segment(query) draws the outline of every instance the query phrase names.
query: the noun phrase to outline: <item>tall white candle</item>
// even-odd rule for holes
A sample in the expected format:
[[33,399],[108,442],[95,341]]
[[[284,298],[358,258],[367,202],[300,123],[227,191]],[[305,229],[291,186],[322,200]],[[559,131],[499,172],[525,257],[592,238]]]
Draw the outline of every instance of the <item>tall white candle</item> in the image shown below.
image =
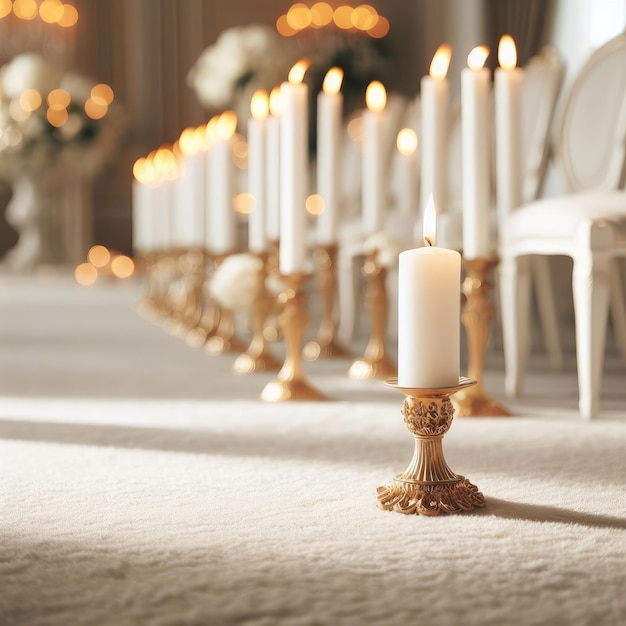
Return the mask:
[[163,146],[153,153],[152,162],[155,173],[155,186],[153,196],[154,235],[155,247],[160,250],[170,249],[179,243],[172,238],[172,229],[174,213],[173,190],[177,167],[175,156],[170,146]]
[[339,196],[340,166],[340,142],[342,134],[342,118],[343,96],[340,92],[341,85],[343,78],[343,70],[334,66],[327,73],[323,82],[323,90],[318,94],[317,103],[317,191],[324,203],[324,209],[318,218],[317,227],[317,243],[322,246],[329,245],[335,243],[337,236],[337,227]]
[[398,192],[397,205],[398,209],[402,214],[409,215],[416,214],[418,208],[416,171],[417,167],[417,152],[418,142],[416,132],[409,128],[403,128],[398,132],[396,143],[399,154],[398,169],[397,194]]
[[237,123],[237,115],[232,111],[226,111],[219,116],[214,128],[215,140],[212,144],[207,157],[208,172],[207,183],[208,208],[207,237],[209,251],[217,255],[231,253],[236,247],[236,216],[232,206],[234,191],[234,164],[232,158],[232,141]]
[[460,366],[460,291],[461,257],[458,252],[433,246],[435,230],[435,208],[431,196],[424,213],[424,239],[428,246],[402,252],[399,256],[398,299],[398,386],[410,388],[434,388],[458,385]]
[[447,163],[447,137],[448,115],[449,85],[446,77],[451,57],[451,47],[447,44],[442,44],[436,52],[431,63],[429,75],[422,78],[420,95],[421,101],[421,208],[425,207],[432,194],[436,204],[441,212],[446,210]]
[[500,41],[498,51],[499,68],[494,72],[496,153],[496,199],[498,215],[504,215],[519,205],[522,200],[521,175],[522,162],[521,155],[521,144],[519,120],[519,90],[523,75],[523,70],[516,67],[517,55],[514,40],[508,35],[504,35]]
[[267,218],[266,223],[268,239],[274,242],[278,241],[280,236],[280,122],[281,105],[280,87],[276,87],[270,92],[269,103],[270,115],[267,120],[266,152],[267,200]]
[[305,240],[307,183],[308,159],[308,86],[302,82],[310,61],[302,58],[290,71],[288,81],[281,84],[281,103],[282,107],[280,137],[280,230],[279,270],[281,274],[288,275],[304,271],[306,260],[306,244]]
[[151,252],[154,248],[152,202],[153,190],[150,185],[150,169],[147,165],[147,159],[143,156],[133,164],[132,201],[132,230],[133,250],[135,255]]
[[261,253],[267,250],[267,237],[266,220],[267,216],[266,175],[265,169],[266,159],[266,120],[268,113],[268,95],[265,90],[259,89],[253,95],[251,101],[251,117],[248,121],[248,191],[254,199],[254,205],[248,219],[248,245],[250,252]]
[[468,67],[461,70],[462,126],[462,199],[463,223],[463,254],[466,259],[483,258],[490,256],[492,252],[490,214],[490,176],[491,160],[489,124],[489,93],[490,75],[484,64],[489,52],[488,47],[480,46],[472,50],[468,56]]
[[363,144],[362,167],[362,225],[364,234],[369,235],[379,232],[384,227],[385,205],[385,192],[383,146],[384,111],[386,104],[386,90],[380,81],[372,81],[368,86],[366,92],[366,102],[367,108],[363,114]]

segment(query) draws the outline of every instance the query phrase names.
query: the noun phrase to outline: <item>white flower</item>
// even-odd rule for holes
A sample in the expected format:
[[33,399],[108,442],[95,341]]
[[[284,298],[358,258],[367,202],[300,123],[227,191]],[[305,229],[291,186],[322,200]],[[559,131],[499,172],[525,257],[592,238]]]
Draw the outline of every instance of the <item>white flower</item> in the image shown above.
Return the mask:
[[257,257],[248,253],[228,255],[215,271],[210,281],[209,292],[220,306],[233,311],[250,309],[257,295],[259,287],[259,274],[262,268],[262,261]]
[[27,89],[36,89],[43,97],[58,86],[62,75],[61,69],[49,63],[36,53],[23,53],[13,58],[4,68],[2,80],[2,90],[5,98],[16,99]]

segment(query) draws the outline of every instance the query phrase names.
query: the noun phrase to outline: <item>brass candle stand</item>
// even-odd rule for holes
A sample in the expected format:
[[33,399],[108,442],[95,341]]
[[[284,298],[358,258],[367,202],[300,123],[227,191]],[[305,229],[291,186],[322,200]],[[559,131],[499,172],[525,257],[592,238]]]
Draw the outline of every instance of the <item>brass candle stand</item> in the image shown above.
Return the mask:
[[442,440],[452,423],[454,411],[450,398],[451,394],[475,385],[476,381],[462,377],[457,385],[449,387],[424,389],[399,387],[396,379],[389,379],[386,384],[403,392],[405,396],[402,411],[406,425],[415,438],[415,451],[408,468],[394,478],[390,485],[377,488],[378,507],[384,510],[408,514],[434,516],[443,513],[450,514],[470,511],[477,507],[485,507],[485,501],[481,491],[466,478],[456,474],[448,467],[443,454]]
[[279,318],[282,332],[285,342],[285,360],[276,378],[266,385],[261,394],[261,399],[268,402],[274,402],[294,400],[321,400],[325,397],[307,382],[303,374],[301,356],[303,336],[308,320],[308,316],[306,312],[306,298],[303,292],[303,286],[309,276],[303,273],[295,273],[288,275],[280,275],[287,288],[279,295],[279,300],[283,307]]
[[154,321],[158,318],[158,305],[159,295],[157,273],[157,262],[159,255],[157,252],[147,252],[140,255],[138,261],[145,268],[146,278],[146,292],[144,296],[137,306],[137,310],[144,318]]
[[322,317],[319,329],[315,340],[309,342],[304,346],[303,355],[305,359],[312,361],[321,358],[346,357],[347,353],[335,340],[334,336],[335,332],[336,297],[337,281],[337,266],[336,262],[338,249],[336,243],[325,246],[319,246],[314,252],[314,258],[316,265],[316,282],[322,301]]
[[257,280],[258,280],[257,292],[252,307],[250,315],[250,320],[253,336],[247,351],[238,356],[233,365],[233,372],[239,374],[247,374],[257,372],[279,370],[280,364],[269,349],[265,334],[266,321],[272,305],[272,299],[266,288],[266,282],[268,267],[268,253],[258,253],[257,256],[261,262]]
[[370,323],[370,337],[363,356],[355,361],[351,366],[347,375],[352,379],[361,380],[378,378],[385,379],[397,375],[397,368],[389,359],[386,353],[385,340],[388,306],[388,299],[385,285],[387,270],[377,263],[377,250],[367,256],[362,272],[366,280],[365,307],[369,313]]
[[464,389],[455,394],[452,399],[458,416],[463,417],[477,416],[490,417],[510,416],[509,412],[486,393],[483,384],[483,375],[490,325],[494,310],[489,294],[492,288],[486,279],[487,274],[499,263],[497,258],[463,259],[466,276],[462,285],[462,291],[466,298],[461,317],[466,333],[468,348],[468,375],[478,382],[474,387]]
[[198,288],[197,295],[200,300],[200,309],[197,323],[189,329],[185,337],[186,343],[192,347],[200,347],[205,345],[209,337],[213,335],[218,327],[219,319],[219,309],[214,301],[207,295],[206,285],[207,281],[215,270],[215,263],[216,257],[205,250],[202,250],[202,266],[200,270],[202,274],[202,283]]

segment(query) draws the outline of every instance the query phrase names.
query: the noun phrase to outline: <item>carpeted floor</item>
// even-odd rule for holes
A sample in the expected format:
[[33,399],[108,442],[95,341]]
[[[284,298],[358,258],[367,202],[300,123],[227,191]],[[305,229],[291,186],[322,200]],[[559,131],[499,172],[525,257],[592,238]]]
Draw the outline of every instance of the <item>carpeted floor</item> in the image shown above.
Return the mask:
[[328,402],[269,405],[256,400],[268,375],[237,377],[229,372],[234,356],[211,357],[188,346],[136,315],[137,286],[120,284],[84,289],[52,276],[34,281],[0,280],[0,625],[13,625],[293,625],[620,625],[626,618],[626,365],[608,350],[601,419],[587,424],[578,417],[574,366],[554,374],[539,356],[528,373],[527,396],[514,402],[502,398],[501,356],[492,353],[486,379],[488,389],[516,413],[512,418],[456,419],[443,444],[449,465],[480,486],[488,507],[474,514],[429,518],[382,512],[375,507],[375,489],[407,465],[414,445],[399,413],[402,396],[378,382],[354,382],[344,376],[349,360],[306,364],[311,381],[331,398]]

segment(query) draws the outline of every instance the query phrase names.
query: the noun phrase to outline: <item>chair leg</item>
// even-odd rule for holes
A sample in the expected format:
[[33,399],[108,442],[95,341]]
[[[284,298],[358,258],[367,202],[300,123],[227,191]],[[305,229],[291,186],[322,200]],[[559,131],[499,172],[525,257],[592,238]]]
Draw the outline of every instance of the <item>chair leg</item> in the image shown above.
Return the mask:
[[529,349],[530,280],[530,257],[504,257],[500,265],[500,291],[504,354],[505,358],[505,388],[508,396],[520,396],[522,391],[524,371]]
[[615,337],[620,350],[622,359],[626,361],[626,301],[624,292],[622,287],[619,263],[618,259],[614,259],[611,267],[610,306],[610,310]]
[[534,285],[543,337],[551,366],[553,370],[563,370],[563,356],[556,308],[554,298],[548,256],[537,256],[532,258],[532,272]]
[[579,408],[581,416],[585,419],[594,419],[599,411],[599,402],[602,377],[606,331],[610,295],[609,291],[610,281],[611,259],[609,253],[612,237],[610,227],[585,221],[580,226],[577,235],[576,253],[574,257],[573,286],[579,395]]

